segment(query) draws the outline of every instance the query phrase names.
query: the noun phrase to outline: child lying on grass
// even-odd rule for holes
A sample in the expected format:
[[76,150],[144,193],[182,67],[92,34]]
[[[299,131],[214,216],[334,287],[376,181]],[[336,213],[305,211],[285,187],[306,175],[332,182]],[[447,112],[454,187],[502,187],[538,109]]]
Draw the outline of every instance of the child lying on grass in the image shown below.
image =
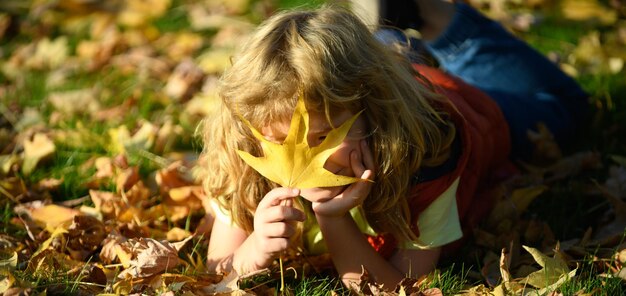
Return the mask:
[[[438,60],[442,69],[416,64],[381,42],[389,36],[403,37],[397,30],[380,30],[375,34],[356,16],[346,9],[335,7],[281,12],[266,20],[234,58],[232,67],[223,74],[220,87],[222,106],[219,114],[205,121],[203,157],[209,176],[204,182],[217,214],[209,242],[208,265],[216,271],[235,271],[241,274],[267,267],[287,249],[297,245],[312,253],[329,252],[344,283],[358,282],[363,265],[372,280],[392,288],[405,276],[419,276],[433,270],[443,250],[452,250],[490,208],[491,202],[486,192],[493,184],[511,172],[510,159],[529,156],[531,148],[525,133],[542,121],[562,144],[572,135],[586,108],[586,95],[575,82],[545,58],[467,5],[438,0],[419,0],[414,3],[416,22],[391,20],[391,25],[418,24],[429,50]],[[282,144],[289,131],[291,119],[299,97],[303,97],[310,119],[307,137],[309,146],[314,147],[323,142],[330,131],[361,111],[344,140],[323,166],[334,174],[370,180],[341,186],[306,189],[282,187],[259,174],[241,159],[237,149],[260,157],[264,151],[244,119],[267,140]],[[308,200],[302,207],[292,201],[299,195]]]

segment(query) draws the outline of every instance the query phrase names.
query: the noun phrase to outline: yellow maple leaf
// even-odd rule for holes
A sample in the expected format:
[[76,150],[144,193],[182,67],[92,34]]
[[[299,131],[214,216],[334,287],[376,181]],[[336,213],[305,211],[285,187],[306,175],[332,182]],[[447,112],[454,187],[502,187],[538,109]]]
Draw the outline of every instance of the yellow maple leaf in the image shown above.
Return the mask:
[[351,127],[361,112],[353,116],[337,128],[331,130],[321,144],[315,147],[309,147],[307,139],[309,128],[309,115],[304,103],[302,96],[300,96],[292,117],[288,133],[283,143],[279,144],[269,141],[246,120],[242,118],[244,122],[251,130],[253,134],[261,143],[264,155],[260,157],[253,156],[247,152],[238,150],[237,152],[244,161],[266,178],[283,186],[302,189],[318,187],[326,187],[341,186],[360,181],[360,178],[336,175],[323,167],[326,161],[338,148],[343,141]]
[[540,251],[531,247],[523,246],[523,248],[531,254],[536,262],[543,268],[530,274],[525,278],[524,282],[535,287],[540,288],[552,287],[555,285],[559,285],[574,275],[576,270],[572,273],[564,259],[560,257],[558,253],[555,253],[554,257],[549,257],[545,255]]

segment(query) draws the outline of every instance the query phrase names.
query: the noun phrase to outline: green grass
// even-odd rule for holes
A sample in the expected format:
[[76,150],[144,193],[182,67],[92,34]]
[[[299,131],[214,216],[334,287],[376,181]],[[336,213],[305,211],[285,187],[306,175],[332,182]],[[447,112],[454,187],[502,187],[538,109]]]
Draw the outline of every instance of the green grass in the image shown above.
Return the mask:
[[327,2],[328,1],[322,0],[312,0],[308,1],[300,0],[279,0],[278,2],[278,6],[283,9],[289,9],[298,7],[305,8],[309,8],[321,6],[323,4]]
[[432,274],[430,275],[432,279],[425,288],[438,288],[442,291],[443,295],[452,295],[460,292],[471,284],[468,275],[469,270],[462,263],[460,266],[453,262],[450,266],[445,267],[441,267]]
[[[577,271],[576,279],[567,282],[558,289],[564,295],[572,295],[580,291],[587,293],[591,293],[594,295],[624,295],[626,292],[626,285],[623,279],[616,277],[612,277],[611,272],[598,267],[599,263],[593,262],[593,258],[586,258],[581,261]],[[600,274],[606,274],[606,277],[597,276]]]
[[156,19],[152,24],[161,32],[174,32],[182,30],[186,30],[190,27],[190,23],[187,17],[187,14],[183,5],[181,5],[185,3],[190,1],[174,0],[171,5],[167,13],[161,17]]

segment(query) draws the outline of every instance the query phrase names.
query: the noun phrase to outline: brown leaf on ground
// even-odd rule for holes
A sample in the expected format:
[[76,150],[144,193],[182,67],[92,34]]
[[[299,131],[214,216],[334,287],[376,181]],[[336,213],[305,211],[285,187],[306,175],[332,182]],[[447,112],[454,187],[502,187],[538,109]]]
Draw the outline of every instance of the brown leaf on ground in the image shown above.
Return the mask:
[[170,189],[165,197],[163,197],[163,204],[167,209],[166,213],[172,221],[178,221],[185,218],[194,212],[203,209],[202,200],[205,198],[202,187],[198,185],[194,185],[192,186],[184,186]]
[[154,51],[151,47],[145,46],[140,47],[133,47],[126,52],[112,57],[111,61],[111,65],[114,66],[124,72],[130,74],[140,72],[144,73],[147,72],[151,77],[155,77],[160,80],[165,81],[169,75],[172,65],[167,61],[154,57]]
[[[128,240],[126,238],[116,233],[110,233],[102,242],[102,248],[100,252],[99,257],[102,262],[106,264],[111,264],[119,260],[118,252],[120,251],[117,250],[119,246],[123,246],[121,245]],[[124,256],[124,254],[121,255]]]
[[524,163],[519,164],[527,170],[528,170],[530,175],[536,176],[538,179],[542,180],[544,185],[548,185],[562,179],[566,178],[570,176],[574,176],[585,170],[594,170],[602,167],[601,159],[601,155],[595,152],[583,151],[563,158],[556,163],[547,167],[538,167]]
[[122,211],[129,206],[122,200],[122,197],[115,193],[111,192],[104,191],[90,190],[89,193],[92,201],[97,209],[104,214],[105,218],[117,217]]
[[102,242],[107,236],[104,224],[100,221],[92,216],[80,215],[76,215],[74,218],[73,223],[69,226],[67,235],[68,239],[67,246],[73,259],[84,261],[89,256],[100,246]]
[[139,174],[139,169],[136,165],[122,170],[117,174],[115,183],[118,192],[126,191],[138,183],[140,179]]
[[156,177],[156,181],[159,187],[162,192],[166,192],[173,188],[180,187],[193,184],[191,179],[185,173],[186,169],[182,165],[182,161],[178,161],[171,164],[166,168],[158,171]]
[[110,62],[111,57],[115,54],[115,50],[124,46],[122,36],[115,25],[109,18],[104,16],[99,18],[95,21],[91,31],[93,39],[80,41],[76,48],[76,53],[78,57],[86,62],[87,71],[93,71],[99,69]]
[[441,295],[441,291],[438,289],[432,290],[434,289],[427,289],[423,290],[423,287],[428,285],[429,278],[425,275],[418,278],[405,278],[400,281],[394,290],[395,294],[400,295],[411,295],[415,296],[420,295]]
[[180,263],[177,250],[175,249],[173,245],[166,241],[162,242],[149,238],[140,238],[136,239],[130,239],[122,244],[127,245],[133,259],[129,261],[130,266],[123,271],[118,276],[118,278],[123,279],[128,277],[135,278],[144,278],[173,268]]
[[137,102],[133,97],[131,97],[125,100],[124,100],[122,104],[105,109],[99,110],[90,114],[94,121],[105,121],[112,124],[119,123],[118,119],[119,120],[123,119]]
[[200,68],[195,63],[188,58],[177,65],[170,77],[168,79],[164,91],[166,95],[178,101],[184,102],[191,98],[193,94],[199,90],[202,84],[204,74]]
[[607,225],[603,225],[597,229],[593,236],[595,243],[602,245],[610,245],[618,242],[622,239],[624,231],[626,228],[626,202],[613,194],[612,192],[607,189],[605,185],[596,184],[598,188],[604,197],[608,200],[612,207],[614,217],[612,222]]
[[46,179],[41,179],[33,188],[37,191],[56,191],[63,182],[63,179],[49,178],[44,178]]
[[159,50],[163,51],[167,57],[177,62],[184,62],[188,59],[193,57],[198,50],[205,44],[206,40],[205,36],[196,33],[183,31],[180,31],[175,33],[166,33],[154,42],[155,47]]
[[15,203],[21,202],[25,197],[27,195],[28,189],[25,184],[23,179],[16,177],[11,177],[7,178],[0,179],[0,185],[1,195],[5,198],[9,199]]

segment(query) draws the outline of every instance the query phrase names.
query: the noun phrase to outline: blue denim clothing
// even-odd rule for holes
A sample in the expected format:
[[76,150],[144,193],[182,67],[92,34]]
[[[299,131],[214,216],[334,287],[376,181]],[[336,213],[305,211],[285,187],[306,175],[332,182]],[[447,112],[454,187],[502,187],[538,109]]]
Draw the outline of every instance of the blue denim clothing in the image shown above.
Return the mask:
[[[487,93],[497,102],[509,124],[513,148],[511,154],[512,158],[529,158],[533,148],[527,137],[527,129],[536,130],[536,124],[541,121],[549,128],[560,145],[564,145],[574,134],[587,112],[588,106],[587,95],[574,80],[562,72],[556,65],[525,43],[508,32],[499,24],[487,18],[466,4],[457,3],[455,16],[444,33],[435,40],[425,43],[431,54],[437,59],[444,70]],[[388,32],[377,32],[377,38],[388,44],[394,33]]]

